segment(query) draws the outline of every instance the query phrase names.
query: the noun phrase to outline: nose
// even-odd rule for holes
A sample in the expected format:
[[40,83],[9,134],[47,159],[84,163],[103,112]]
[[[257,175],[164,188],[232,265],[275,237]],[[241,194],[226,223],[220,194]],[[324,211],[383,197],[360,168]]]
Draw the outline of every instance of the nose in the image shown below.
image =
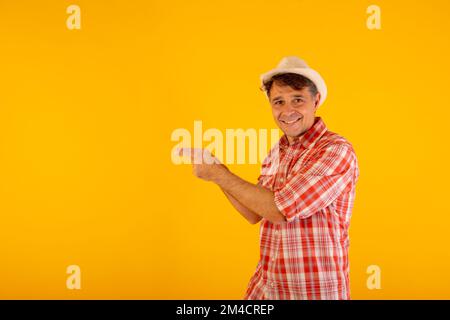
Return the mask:
[[297,108],[295,107],[290,103],[287,103],[283,104],[279,111],[278,118],[281,120],[287,120],[289,121],[295,118],[297,118],[301,116],[301,114]]
[[287,102],[284,104],[283,105],[282,110],[286,112],[291,111],[296,109],[293,102]]
[[282,113],[289,115],[298,111],[296,109],[293,104],[294,103],[289,102],[283,105],[281,109]]

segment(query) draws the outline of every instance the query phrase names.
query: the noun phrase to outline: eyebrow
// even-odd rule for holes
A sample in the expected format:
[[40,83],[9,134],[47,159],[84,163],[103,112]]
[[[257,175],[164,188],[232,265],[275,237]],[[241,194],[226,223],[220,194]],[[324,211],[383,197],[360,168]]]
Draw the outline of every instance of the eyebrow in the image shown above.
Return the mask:
[[[305,98],[305,96],[300,94],[296,94],[291,97],[298,97]],[[278,96],[274,98],[273,97],[272,102],[273,102],[282,98],[281,96]]]

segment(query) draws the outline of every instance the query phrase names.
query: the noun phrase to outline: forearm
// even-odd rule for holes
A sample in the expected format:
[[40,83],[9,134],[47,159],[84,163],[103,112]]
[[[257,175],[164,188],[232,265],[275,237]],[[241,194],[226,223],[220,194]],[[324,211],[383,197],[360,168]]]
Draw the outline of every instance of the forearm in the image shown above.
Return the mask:
[[214,178],[214,182],[236,199],[240,203],[245,207],[272,222],[277,223],[286,221],[284,216],[275,205],[273,192],[257,185],[249,183],[228,170],[221,170],[219,174]]
[[252,224],[255,224],[260,221],[262,217],[254,212],[243,205],[235,198],[232,195],[222,188],[221,189],[230,202],[233,206],[246,220]]

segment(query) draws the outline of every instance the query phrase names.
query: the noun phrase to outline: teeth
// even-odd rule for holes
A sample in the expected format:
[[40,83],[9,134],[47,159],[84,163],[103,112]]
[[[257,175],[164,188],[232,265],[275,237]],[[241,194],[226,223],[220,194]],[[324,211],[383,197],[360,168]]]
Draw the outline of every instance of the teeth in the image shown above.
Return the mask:
[[299,120],[301,118],[296,119],[291,121],[281,121],[287,124],[291,124]]

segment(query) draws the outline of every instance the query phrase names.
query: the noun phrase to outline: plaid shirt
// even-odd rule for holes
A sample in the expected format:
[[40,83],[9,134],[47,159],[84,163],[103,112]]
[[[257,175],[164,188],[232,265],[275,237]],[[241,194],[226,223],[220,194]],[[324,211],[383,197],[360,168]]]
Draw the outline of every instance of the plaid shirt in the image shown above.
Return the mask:
[[321,117],[315,117],[314,125],[290,146],[286,134],[282,136],[263,161],[261,174],[258,179],[258,184],[274,192],[275,205],[286,218],[286,222],[275,224],[263,218],[260,224],[260,258],[254,274],[248,284],[244,299],[309,299],[350,299],[348,250],[349,246],[349,238],[348,231],[355,194],[355,185],[359,176],[358,162],[352,145],[341,136],[328,130]]

